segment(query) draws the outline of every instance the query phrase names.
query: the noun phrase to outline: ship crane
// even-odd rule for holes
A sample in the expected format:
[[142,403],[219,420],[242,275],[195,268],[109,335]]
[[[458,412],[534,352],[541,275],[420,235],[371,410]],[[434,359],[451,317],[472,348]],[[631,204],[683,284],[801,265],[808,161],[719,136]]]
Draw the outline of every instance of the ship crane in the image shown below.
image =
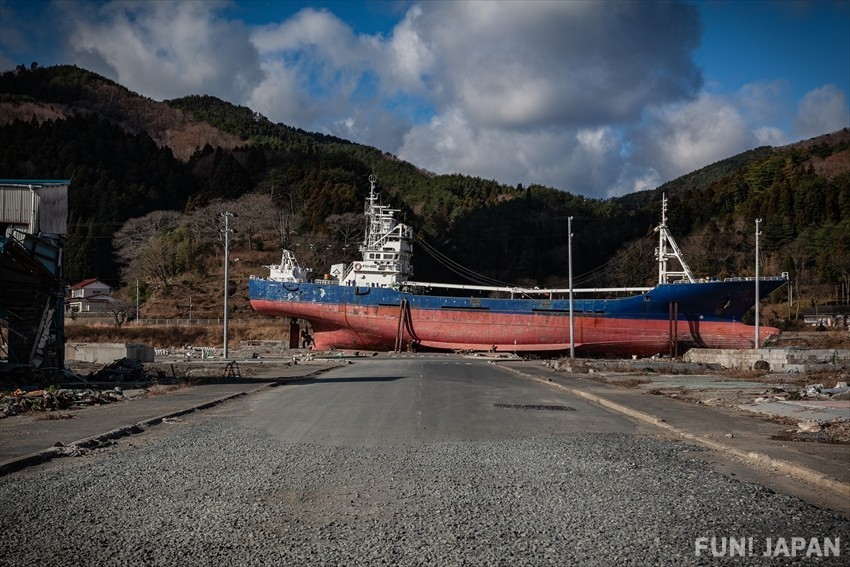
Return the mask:
[[[659,226],[654,229],[659,233],[659,245],[655,252],[658,262],[659,284],[673,283],[672,278],[680,278],[676,282],[686,278],[689,282],[694,283],[695,279],[680,250],[674,239],[670,233],[666,223],[667,201],[666,195],[663,195],[662,202],[662,219]],[[682,270],[676,271],[668,269],[668,261],[673,259],[677,260]]]

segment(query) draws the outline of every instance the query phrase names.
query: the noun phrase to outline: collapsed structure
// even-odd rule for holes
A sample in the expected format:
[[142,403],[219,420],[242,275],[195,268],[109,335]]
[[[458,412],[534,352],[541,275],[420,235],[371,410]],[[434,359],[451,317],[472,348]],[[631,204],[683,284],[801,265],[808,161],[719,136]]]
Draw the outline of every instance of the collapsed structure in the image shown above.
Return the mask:
[[58,372],[64,367],[64,302],[63,257],[67,231],[69,180],[0,180],[0,375],[16,373],[24,374]]

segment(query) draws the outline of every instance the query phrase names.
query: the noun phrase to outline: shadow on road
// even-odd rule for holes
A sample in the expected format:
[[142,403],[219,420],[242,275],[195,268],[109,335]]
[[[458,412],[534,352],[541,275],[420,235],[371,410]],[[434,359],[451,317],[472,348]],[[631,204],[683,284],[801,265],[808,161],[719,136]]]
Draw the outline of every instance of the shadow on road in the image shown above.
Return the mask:
[[361,377],[323,377],[312,380],[312,382],[319,383],[326,383],[337,382],[341,383],[350,382],[389,382],[404,378],[400,376],[387,376],[383,377],[367,376]]

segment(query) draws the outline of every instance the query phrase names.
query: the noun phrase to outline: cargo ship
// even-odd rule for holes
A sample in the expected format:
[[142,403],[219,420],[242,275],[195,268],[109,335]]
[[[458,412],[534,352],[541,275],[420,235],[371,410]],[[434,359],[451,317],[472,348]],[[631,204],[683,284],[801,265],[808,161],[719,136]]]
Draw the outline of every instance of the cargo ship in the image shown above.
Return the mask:
[[[690,348],[751,348],[779,332],[776,328],[742,324],[741,317],[755,305],[758,286],[762,298],[785,283],[787,277],[755,278],[695,279],[666,225],[666,198],[663,203],[656,258],[658,262],[659,284],[650,288],[569,288],[546,289],[419,282],[412,280],[413,228],[397,220],[399,211],[379,203],[375,178],[372,174],[365,208],[366,226],[360,261],[334,264],[323,279],[311,278],[311,271],[300,266],[292,251],[284,248],[280,264],[268,265],[269,277],[252,276],[249,282],[250,304],[258,314],[291,318],[290,331],[303,339],[296,345],[321,350],[422,350],[526,353],[568,350],[587,355],[644,356],[669,353],[673,356]],[[308,321],[310,329],[299,327],[299,321]]]

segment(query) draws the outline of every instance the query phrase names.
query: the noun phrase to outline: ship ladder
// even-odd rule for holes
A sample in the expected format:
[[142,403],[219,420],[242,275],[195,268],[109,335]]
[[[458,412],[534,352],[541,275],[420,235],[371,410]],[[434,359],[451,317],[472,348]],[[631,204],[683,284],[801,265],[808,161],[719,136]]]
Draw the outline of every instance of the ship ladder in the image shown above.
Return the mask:
[[241,379],[241,374],[238,365],[236,361],[231,361],[226,365],[225,370],[225,378],[236,378]]

